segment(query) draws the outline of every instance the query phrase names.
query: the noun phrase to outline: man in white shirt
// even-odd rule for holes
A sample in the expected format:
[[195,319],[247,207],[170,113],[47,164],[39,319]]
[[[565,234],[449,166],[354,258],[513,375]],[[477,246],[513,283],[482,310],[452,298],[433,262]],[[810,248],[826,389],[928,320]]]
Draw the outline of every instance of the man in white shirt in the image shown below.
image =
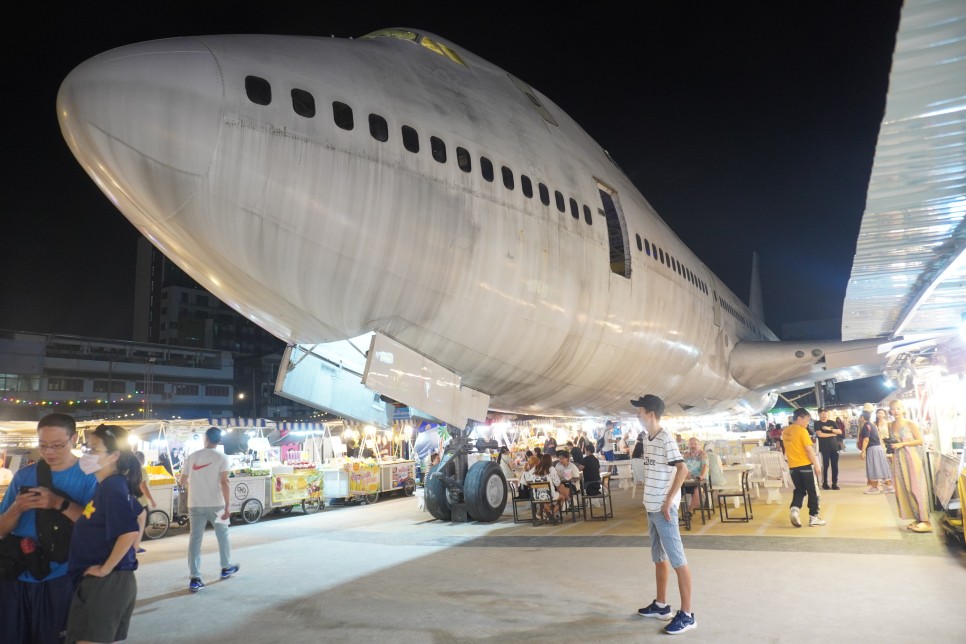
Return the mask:
[[571,480],[575,480],[579,478],[580,474],[580,470],[575,464],[571,462],[571,453],[562,450],[557,452],[558,462],[554,465],[561,480],[565,482]]
[[[630,402],[637,410],[639,419],[646,432],[638,437],[644,443],[643,458],[645,465],[645,486],[643,496],[648,522],[652,560],[655,564],[657,598],[648,606],[639,610],[638,615],[672,621],[662,630],[669,634],[678,634],[696,627],[696,621],[691,610],[691,574],[685,557],[678,524],[678,509],[681,498],[681,486],[688,472],[676,440],[659,424],[665,405],[659,397],[649,394]],[[669,573],[672,566],[677,576],[682,608],[673,615],[666,597]]]
[[227,456],[215,448],[221,443],[222,431],[210,426],[205,435],[205,448],[192,453],[185,459],[179,483],[187,490],[190,526],[189,549],[188,555],[190,575],[189,590],[194,593],[205,587],[200,576],[202,538],[207,524],[211,523],[215,531],[219,547],[222,579],[228,579],[239,570],[239,565],[231,563],[230,544],[228,534],[229,504],[229,484],[228,480],[229,462]]

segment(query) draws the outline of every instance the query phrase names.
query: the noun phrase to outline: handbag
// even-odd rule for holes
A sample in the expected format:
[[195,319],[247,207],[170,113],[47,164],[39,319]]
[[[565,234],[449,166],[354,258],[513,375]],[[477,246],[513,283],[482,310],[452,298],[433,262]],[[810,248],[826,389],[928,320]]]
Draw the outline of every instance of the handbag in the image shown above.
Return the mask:
[[900,441],[890,438],[886,438],[882,440],[887,454],[895,454],[894,445]]

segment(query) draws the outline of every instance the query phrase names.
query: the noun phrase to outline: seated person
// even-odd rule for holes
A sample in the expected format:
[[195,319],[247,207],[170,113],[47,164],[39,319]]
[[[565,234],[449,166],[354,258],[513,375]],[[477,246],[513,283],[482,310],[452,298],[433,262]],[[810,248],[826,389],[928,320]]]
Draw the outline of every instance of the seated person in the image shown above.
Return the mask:
[[[561,497],[560,490],[562,487],[561,481],[553,465],[552,457],[548,454],[544,454],[538,463],[524,473],[524,479],[531,484],[539,482],[549,482],[550,486],[552,502],[549,504],[549,508],[544,510],[541,514],[552,524],[558,523],[558,515],[560,508],[559,502]],[[546,514],[549,509],[549,516]]]
[[563,485],[561,492],[562,501],[568,501],[576,491],[576,482],[580,476],[580,469],[570,461],[570,454],[566,451],[562,450],[557,453],[558,460],[554,467]]
[[592,495],[599,494],[601,490],[600,463],[595,454],[595,446],[589,442],[585,446],[585,455],[581,464],[578,466],[583,473],[584,487],[587,493]]
[[[709,459],[706,453],[701,449],[697,438],[693,437],[688,440],[688,449],[683,455],[685,464],[689,473],[689,478],[693,478],[702,481],[707,480],[709,467]],[[689,504],[689,510],[694,511],[700,504],[698,487],[696,486],[693,491]]]
[[[579,466],[583,461],[583,449],[582,447],[568,442],[568,450],[571,456],[571,462]],[[586,441],[583,442],[586,444]]]

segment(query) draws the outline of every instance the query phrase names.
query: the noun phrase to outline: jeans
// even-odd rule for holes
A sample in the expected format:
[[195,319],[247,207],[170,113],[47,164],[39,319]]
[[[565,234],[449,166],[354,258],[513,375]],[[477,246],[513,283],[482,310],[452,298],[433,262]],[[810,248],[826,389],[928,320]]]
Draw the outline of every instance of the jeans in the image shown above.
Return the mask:
[[228,568],[232,565],[227,523],[218,521],[224,510],[224,506],[218,507],[189,507],[190,534],[189,539],[189,551],[188,555],[190,578],[200,578],[201,556],[201,547],[202,539],[207,523],[211,523],[214,528],[218,544],[222,569]]
[[819,512],[819,501],[817,493],[814,473],[811,465],[800,467],[790,468],[789,472],[794,486],[793,497],[790,507],[802,508],[802,503],[807,493],[808,499],[808,508],[810,516],[818,516]]
[[837,485],[838,474],[839,452],[831,449],[830,451],[822,451],[821,453],[823,461],[823,485],[828,485],[828,479],[829,471],[831,468],[832,480],[832,484]]

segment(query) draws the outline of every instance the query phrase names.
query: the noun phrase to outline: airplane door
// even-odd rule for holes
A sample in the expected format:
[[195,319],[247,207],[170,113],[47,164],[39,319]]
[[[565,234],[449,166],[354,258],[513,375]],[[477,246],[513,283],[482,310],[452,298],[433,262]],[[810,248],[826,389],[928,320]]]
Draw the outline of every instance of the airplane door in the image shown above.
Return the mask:
[[601,198],[602,206],[601,213],[606,217],[611,272],[630,279],[631,271],[631,266],[625,221],[619,205],[618,195],[598,180],[598,186]]

